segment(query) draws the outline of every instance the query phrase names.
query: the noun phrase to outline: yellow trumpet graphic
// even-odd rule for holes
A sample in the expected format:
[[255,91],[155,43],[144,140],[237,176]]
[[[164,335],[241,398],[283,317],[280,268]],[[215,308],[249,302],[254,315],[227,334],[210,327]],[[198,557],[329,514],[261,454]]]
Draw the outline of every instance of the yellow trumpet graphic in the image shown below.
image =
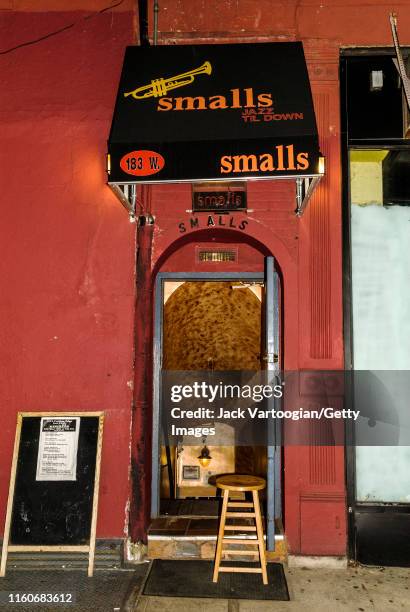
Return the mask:
[[162,97],[170,90],[190,84],[194,81],[195,76],[202,74],[206,74],[210,75],[212,71],[212,67],[209,61],[205,61],[200,67],[184,73],[168,78],[162,78],[154,79],[147,85],[139,87],[132,91],[122,94],[126,97],[131,96],[135,99],[142,99],[150,97]]

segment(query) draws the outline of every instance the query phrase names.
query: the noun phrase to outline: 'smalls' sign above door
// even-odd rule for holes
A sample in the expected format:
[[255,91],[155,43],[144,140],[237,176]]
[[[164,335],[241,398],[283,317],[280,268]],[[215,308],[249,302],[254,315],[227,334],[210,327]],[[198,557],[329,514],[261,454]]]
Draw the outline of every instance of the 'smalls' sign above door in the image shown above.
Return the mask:
[[302,43],[295,42],[222,45],[127,47],[109,141],[110,168],[109,184],[186,181],[310,176],[318,174],[319,149],[316,123]]

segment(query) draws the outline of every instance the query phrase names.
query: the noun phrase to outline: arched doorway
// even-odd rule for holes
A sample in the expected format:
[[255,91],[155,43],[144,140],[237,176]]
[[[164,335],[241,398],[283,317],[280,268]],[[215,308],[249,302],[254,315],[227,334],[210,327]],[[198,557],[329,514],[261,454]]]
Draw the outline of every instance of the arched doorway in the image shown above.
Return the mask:
[[164,515],[169,516],[217,516],[217,510],[214,477],[217,473],[236,472],[259,473],[267,478],[267,521],[269,546],[274,547],[275,517],[281,515],[280,447],[265,446],[257,448],[241,447],[232,442],[221,447],[210,447],[213,465],[202,466],[200,459],[204,447],[209,449],[207,440],[200,440],[201,445],[196,448],[191,445],[188,452],[183,442],[168,444],[161,427],[161,375],[164,370],[219,370],[242,370],[277,369],[279,365],[279,279],[272,257],[268,257],[265,272],[161,272],[157,275],[155,296],[153,418],[152,486],[151,508],[153,517]]

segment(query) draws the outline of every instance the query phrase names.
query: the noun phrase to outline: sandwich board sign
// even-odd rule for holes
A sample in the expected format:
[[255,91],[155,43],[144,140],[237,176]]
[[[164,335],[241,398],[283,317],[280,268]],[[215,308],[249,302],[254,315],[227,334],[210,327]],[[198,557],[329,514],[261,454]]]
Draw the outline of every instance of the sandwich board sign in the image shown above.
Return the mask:
[[104,412],[19,412],[18,416],[12,462],[0,571],[0,576],[5,576],[8,552],[82,552],[88,554],[88,575],[93,576],[101,457]]

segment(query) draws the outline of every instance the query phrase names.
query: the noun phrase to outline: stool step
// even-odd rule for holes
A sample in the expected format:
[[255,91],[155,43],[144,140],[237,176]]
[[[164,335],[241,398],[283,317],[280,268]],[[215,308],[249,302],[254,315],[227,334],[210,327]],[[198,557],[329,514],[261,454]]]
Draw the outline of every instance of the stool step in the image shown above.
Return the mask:
[[259,551],[249,550],[240,550],[234,549],[236,550],[223,549],[223,554],[240,555],[248,555],[259,556]]
[[223,543],[238,544],[238,543],[246,545],[258,545],[259,543],[257,538],[250,539],[232,538],[225,538],[225,536],[222,540]]
[[245,507],[249,508],[253,508],[253,503],[251,502],[228,502],[228,507],[240,507],[245,508]]
[[232,525],[225,525],[224,530],[241,531],[245,531],[254,532],[257,530],[256,526],[250,526]]
[[259,568],[236,567],[220,566],[219,568],[219,572],[225,572],[246,573],[262,573],[262,568],[258,567]]
[[[265,484],[264,479],[239,474],[222,477],[218,477],[216,481],[217,487],[223,489],[223,501],[215,557],[213,577],[213,582],[218,582],[218,572],[262,574],[263,583],[268,584],[264,538],[259,496],[258,491],[264,488]],[[220,566],[221,558],[224,557],[225,562],[229,556],[249,555],[253,561],[259,562],[259,567],[244,567]],[[230,491],[252,491],[252,503],[245,501],[229,500]],[[236,544],[237,548],[232,550],[224,548],[225,544]],[[232,524],[226,524],[226,519],[234,519]],[[234,538],[235,534],[239,534],[240,538]],[[254,548],[247,548],[250,544]],[[227,533],[232,537],[226,537]]]

